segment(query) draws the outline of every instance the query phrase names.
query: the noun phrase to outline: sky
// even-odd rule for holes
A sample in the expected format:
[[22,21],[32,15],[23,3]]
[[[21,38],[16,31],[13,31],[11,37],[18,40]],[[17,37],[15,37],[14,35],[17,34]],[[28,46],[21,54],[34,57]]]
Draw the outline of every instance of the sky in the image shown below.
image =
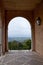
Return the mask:
[[8,25],[8,37],[31,37],[31,26],[28,20],[22,17],[16,17],[12,19]]

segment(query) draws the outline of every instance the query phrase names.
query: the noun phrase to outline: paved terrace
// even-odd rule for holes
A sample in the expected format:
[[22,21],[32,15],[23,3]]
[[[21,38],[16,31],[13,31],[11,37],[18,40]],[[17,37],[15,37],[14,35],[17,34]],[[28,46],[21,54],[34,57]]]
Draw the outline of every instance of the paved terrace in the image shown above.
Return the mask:
[[41,57],[35,52],[30,51],[26,50],[19,50],[21,51],[17,50],[15,51],[10,51],[3,56],[0,57],[0,65],[43,65],[43,58]]

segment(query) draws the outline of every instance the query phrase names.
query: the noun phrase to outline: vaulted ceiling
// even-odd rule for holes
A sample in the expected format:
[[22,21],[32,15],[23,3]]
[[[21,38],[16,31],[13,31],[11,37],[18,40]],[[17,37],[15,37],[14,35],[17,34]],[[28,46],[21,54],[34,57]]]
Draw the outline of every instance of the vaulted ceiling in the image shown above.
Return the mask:
[[6,10],[33,10],[37,5],[38,4],[42,1],[40,0],[3,0],[3,5]]

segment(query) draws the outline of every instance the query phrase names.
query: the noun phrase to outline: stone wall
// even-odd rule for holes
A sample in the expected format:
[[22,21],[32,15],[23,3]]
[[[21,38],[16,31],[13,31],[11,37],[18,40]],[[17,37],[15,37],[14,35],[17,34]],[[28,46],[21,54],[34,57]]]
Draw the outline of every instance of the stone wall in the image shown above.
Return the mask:
[[[38,8],[37,6],[34,13],[35,17],[35,47],[37,52],[41,55],[43,55],[43,3],[39,4]],[[36,18],[39,17],[41,18],[41,25],[37,25],[36,22]]]

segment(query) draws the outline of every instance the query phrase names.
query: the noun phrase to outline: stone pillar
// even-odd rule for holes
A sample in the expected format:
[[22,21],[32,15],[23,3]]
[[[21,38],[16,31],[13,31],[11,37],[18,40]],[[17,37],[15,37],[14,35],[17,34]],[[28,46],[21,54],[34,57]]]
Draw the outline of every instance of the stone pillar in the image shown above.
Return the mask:
[[8,27],[6,25],[5,32],[5,51],[8,52]]
[[34,12],[32,12],[32,16],[31,20],[32,18],[31,22],[32,21],[31,25],[32,37],[32,51],[35,51],[35,21],[34,16]]
[[1,9],[0,11],[0,56],[2,53],[2,24],[1,13]]
[[33,24],[32,29],[32,51],[35,51],[35,26]]
[[5,54],[5,11],[3,10],[1,10],[1,16],[2,22],[1,20],[2,24],[2,53]]

